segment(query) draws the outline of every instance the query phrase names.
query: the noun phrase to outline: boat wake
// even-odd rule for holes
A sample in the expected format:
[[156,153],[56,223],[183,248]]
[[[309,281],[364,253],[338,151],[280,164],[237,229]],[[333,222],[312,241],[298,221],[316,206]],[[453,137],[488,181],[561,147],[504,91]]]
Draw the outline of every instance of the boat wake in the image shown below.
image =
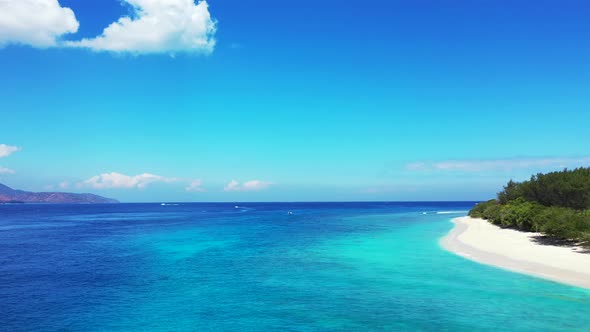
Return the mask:
[[423,215],[434,214],[438,215],[457,214],[465,214],[469,212],[465,210],[456,210],[454,211],[432,211],[422,212]]

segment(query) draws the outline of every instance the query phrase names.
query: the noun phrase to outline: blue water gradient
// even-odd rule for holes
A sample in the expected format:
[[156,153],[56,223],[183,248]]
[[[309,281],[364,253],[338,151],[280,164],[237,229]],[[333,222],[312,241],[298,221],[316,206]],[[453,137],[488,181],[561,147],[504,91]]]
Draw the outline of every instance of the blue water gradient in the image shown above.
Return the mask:
[[590,326],[590,291],[513,273],[469,261],[442,250],[437,241],[452,228],[450,218],[464,214],[474,203],[271,203],[204,204],[34,205],[0,205],[0,331],[294,331],[433,331],[588,331]]

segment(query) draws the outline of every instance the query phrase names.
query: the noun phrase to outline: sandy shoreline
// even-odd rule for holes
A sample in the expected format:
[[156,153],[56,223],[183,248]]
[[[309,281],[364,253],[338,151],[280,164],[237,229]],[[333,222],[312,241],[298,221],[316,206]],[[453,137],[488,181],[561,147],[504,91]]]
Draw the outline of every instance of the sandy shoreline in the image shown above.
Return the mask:
[[448,235],[441,240],[442,247],[463,257],[482,263],[499,267],[516,272],[528,274],[558,282],[590,289],[590,254],[578,252],[573,248],[538,244],[533,240],[537,233],[527,233],[509,229],[503,229],[484,220],[467,217],[460,217],[452,220],[455,226]]

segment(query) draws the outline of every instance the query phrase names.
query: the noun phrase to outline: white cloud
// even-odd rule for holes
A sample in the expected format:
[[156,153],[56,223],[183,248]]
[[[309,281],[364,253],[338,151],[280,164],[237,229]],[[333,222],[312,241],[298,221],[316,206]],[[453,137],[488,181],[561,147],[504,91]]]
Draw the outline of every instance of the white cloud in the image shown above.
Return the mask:
[[233,191],[237,190],[238,187],[239,189],[239,184],[236,180],[232,180],[224,187],[224,191]]
[[93,38],[65,43],[72,47],[83,47],[98,51],[126,52],[138,54],[153,53],[201,53],[208,54],[212,52],[215,45],[214,35],[216,31],[216,22],[211,18],[206,1],[199,1],[196,5],[194,0],[123,0],[131,6],[133,12],[131,16],[123,17],[106,27],[101,35]]
[[0,166],[0,174],[15,174],[16,172],[14,170]]
[[159,182],[168,183],[179,181],[175,178],[169,178],[157,175],[146,173],[134,176],[130,176],[114,172],[110,173],[104,173],[90,178],[80,183],[79,186],[84,187],[88,187],[96,189],[115,188],[125,188],[129,189],[133,188],[137,188],[141,189],[146,187],[150,184]]
[[224,188],[224,191],[258,191],[266,189],[274,183],[257,180],[253,180],[245,182],[241,184],[235,180],[231,180]]
[[189,183],[189,185],[184,189],[188,192],[204,192],[205,190],[202,186],[202,181],[200,180],[194,180]]
[[[0,158],[8,156],[17,151],[21,150],[19,147],[6,145],[7,144],[0,144]],[[3,0],[0,0],[0,4],[1,2]]]
[[[45,185],[43,188],[46,190],[53,190],[57,188],[61,189],[61,190],[65,189],[70,188],[71,184],[67,181],[63,181],[56,185]],[[80,187],[83,185],[79,184],[77,185]]]
[[65,34],[69,33],[73,33],[78,30],[79,24],[73,12],[70,8],[61,7],[58,0],[0,0],[0,46],[8,44],[24,44],[42,48],[56,46],[60,37]]
[[510,171],[518,169],[527,169],[543,167],[561,168],[586,166],[590,165],[590,157],[583,157],[581,158],[531,158],[509,159],[487,160],[454,160],[435,162],[417,162],[406,165],[406,169],[410,171],[445,171],[468,172],[493,171]]

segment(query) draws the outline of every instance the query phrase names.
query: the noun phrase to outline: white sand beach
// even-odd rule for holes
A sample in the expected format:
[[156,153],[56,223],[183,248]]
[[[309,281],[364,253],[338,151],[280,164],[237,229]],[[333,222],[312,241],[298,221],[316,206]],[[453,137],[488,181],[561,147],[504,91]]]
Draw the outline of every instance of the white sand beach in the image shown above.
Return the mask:
[[476,219],[468,217],[462,217],[451,220],[456,225],[449,234],[441,240],[441,245],[448,250],[466,258],[482,263],[499,267],[516,272],[528,274],[562,283],[590,289],[590,253],[584,253],[582,248],[577,248],[540,244],[534,240],[541,234],[500,228],[482,219]]

